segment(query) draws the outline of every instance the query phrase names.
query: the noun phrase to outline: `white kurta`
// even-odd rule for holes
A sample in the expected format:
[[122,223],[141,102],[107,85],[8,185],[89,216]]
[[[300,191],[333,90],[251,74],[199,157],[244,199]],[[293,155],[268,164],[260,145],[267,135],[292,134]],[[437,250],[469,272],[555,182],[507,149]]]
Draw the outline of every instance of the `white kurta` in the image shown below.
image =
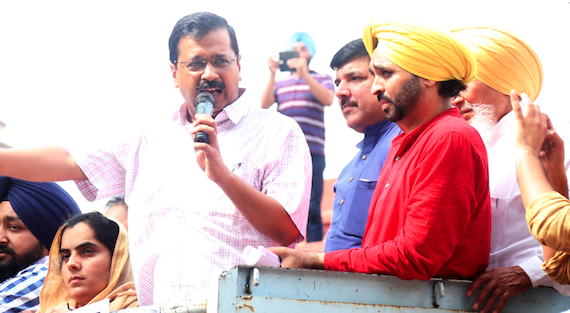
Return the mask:
[[[549,279],[541,268],[544,259],[541,244],[530,234],[525,217],[525,209],[523,204],[517,179],[515,159],[513,154],[514,138],[516,129],[514,113],[511,111],[500,120],[495,126],[495,131],[492,141],[487,147],[489,163],[490,187],[492,210],[492,230],[490,262],[487,270],[499,267],[509,267],[519,265],[529,277],[534,287],[541,285],[554,287],[565,295],[570,295],[570,286],[562,286]],[[570,153],[565,154],[565,166],[567,175],[570,174]],[[562,125],[557,131],[562,136],[567,138],[566,125]]]

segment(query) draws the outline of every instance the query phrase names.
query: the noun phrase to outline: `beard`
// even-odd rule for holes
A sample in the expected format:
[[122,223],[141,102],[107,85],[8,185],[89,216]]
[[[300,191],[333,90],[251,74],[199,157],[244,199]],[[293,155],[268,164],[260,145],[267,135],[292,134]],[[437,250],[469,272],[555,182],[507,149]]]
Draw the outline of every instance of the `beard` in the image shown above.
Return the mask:
[[382,94],[378,96],[378,101],[384,100],[390,102],[391,106],[389,105],[384,112],[386,113],[386,117],[389,121],[394,122],[401,120],[409,114],[417,105],[422,91],[418,76],[410,75],[409,79],[398,91],[394,100]]
[[476,129],[479,133],[486,147],[492,142],[495,132],[494,126],[496,125],[496,121],[494,120],[495,106],[488,104],[478,104],[470,106],[473,112],[473,117],[470,122],[470,125]]
[[19,272],[32,264],[36,262],[43,257],[43,245],[39,242],[37,242],[37,245],[27,254],[23,256],[16,254],[14,250],[6,246],[0,247],[0,250],[6,254],[10,254],[12,257],[5,257],[4,259],[0,259],[0,283],[14,276]]

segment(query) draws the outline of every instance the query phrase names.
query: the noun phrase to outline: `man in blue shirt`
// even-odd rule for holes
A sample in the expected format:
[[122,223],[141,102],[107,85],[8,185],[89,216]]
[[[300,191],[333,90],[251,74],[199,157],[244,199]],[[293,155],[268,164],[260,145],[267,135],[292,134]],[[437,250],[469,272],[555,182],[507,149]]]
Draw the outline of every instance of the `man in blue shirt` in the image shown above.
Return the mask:
[[380,172],[384,164],[392,139],[401,132],[397,125],[387,120],[384,112],[376,96],[372,95],[371,88],[374,78],[369,69],[370,58],[361,39],[357,39],[347,44],[336,53],[329,66],[336,71],[336,93],[344,116],[349,127],[360,133],[364,133],[364,139],[356,146],[361,150],[348,165],[342,171],[334,187],[335,195],[333,203],[333,214],[330,228],[327,234],[324,251],[327,252],[360,247],[367,220],[370,203]]
[[48,268],[48,252],[58,229],[68,218],[81,213],[77,205],[70,195],[55,183],[40,183],[26,181],[0,176],[0,312],[6,313],[27,312],[34,312],[39,310],[39,297]]

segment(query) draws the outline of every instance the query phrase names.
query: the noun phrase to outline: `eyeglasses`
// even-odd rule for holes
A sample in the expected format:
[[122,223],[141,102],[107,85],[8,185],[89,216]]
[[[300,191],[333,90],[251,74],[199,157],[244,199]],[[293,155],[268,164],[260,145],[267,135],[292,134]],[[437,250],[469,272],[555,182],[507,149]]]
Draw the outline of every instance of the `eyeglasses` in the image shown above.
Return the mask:
[[217,70],[222,71],[228,70],[231,66],[233,61],[237,61],[238,56],[237,54],[235,59],[226,59],[222,58],[210,60],[202,60],[190,61],[176,62],[182,65],[190,72],[199,72],[203,71],[206,67],[209,61]]

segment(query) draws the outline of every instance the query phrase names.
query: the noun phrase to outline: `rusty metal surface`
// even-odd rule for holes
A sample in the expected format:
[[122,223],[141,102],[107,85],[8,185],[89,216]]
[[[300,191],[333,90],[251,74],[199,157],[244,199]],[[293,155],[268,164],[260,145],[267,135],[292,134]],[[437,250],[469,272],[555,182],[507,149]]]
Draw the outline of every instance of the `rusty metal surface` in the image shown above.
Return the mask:
[[255,312],[290,313],[297,312],[316,312],[339,313],[351,312],[374,313],[380,312],[387,313],[395,312],[400,313],[454,313],[471,312],[473,311],[411,307],[371,304],[350,303],[344,302],[304,300],[296,299],[268,298],[269,297],[254,297],[248,296],[244,297],[238,296],[238,305],[235,311],[230,312],[250,313]]
[[[472,312],[471,305],[476,296],[469,298],[464,295],[471,281],[433,279],[429,281],[404,281],[392,276],[384,275],[373,275],[315,270],[257,267],[256,274],[253,278],[253,267],[237,266],[223,273],[219,280],[218,299],[213,299],[208,312],[282,312],[286,313],[301,312],[430,312],[438,313],[447,312]],[[560,312],[570,308],[570,298],[562,296],[552,288],[539,287],[512,298],[502,312],[506,313],[547,312]],[[436,284],[444,284],[435,288]],[[435,307],[434,302],[440,307]]]

